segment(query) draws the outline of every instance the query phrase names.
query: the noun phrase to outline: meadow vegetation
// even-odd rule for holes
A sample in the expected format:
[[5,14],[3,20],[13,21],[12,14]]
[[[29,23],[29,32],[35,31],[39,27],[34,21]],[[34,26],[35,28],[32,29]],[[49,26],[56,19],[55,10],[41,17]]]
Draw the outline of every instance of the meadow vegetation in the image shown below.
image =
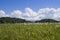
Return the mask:
[[58,23],[23,23],[17,24],[18,23],[14,24],[0,24],[0,40],[60,40],[60,24]]

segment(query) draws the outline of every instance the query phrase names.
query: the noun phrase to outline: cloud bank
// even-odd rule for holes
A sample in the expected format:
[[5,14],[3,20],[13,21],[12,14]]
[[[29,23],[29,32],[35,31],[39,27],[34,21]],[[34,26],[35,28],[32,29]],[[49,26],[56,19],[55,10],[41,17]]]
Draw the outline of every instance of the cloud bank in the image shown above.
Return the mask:
[[0,10],[0,17],[10,17],[17,18],[21,18],[32,21],[41,20],[42,19],[49,18],[57,20],[60,20],[60,8],[44,8],[40,9],[36,12],[34,11],[30,8],[25,8],[25,12],[23,12],[19,10],[15,10],[9,14],[7,14],[2,10]]

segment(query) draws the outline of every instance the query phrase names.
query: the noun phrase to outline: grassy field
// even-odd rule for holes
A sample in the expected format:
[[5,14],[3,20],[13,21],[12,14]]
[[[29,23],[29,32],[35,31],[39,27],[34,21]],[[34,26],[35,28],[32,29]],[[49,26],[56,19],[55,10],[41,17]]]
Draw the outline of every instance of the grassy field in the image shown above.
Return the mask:
[[22,23],[20,24],[0,24],[0,40],[60,40],[60,24],[56,23],[55,24],[53,23],[47,24],[49,23],[27,23],[29,24],[25,23],[24,24]]

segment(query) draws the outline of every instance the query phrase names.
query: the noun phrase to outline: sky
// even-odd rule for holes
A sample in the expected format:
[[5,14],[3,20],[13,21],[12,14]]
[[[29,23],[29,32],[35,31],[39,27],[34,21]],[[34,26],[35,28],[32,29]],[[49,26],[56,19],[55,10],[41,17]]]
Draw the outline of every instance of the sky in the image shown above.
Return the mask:
[[27,20],[31,20],[29,21],[33,20],[34,21],[43,19],[48,18],[55,19],[56,20],[60,20],[60,0],[0,0],[0,17],[11,17],[22,18]]

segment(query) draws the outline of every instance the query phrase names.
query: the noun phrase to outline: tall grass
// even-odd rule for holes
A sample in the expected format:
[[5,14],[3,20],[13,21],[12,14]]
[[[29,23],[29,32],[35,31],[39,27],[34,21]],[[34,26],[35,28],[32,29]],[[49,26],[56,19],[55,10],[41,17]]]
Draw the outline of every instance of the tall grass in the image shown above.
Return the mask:
[[49,23],[27,23],[29,24],[25,23],[20,23],[22,24],[0,24],[0,40],[60,40],[60,24],[56,24],[52,23],[48,24]]

